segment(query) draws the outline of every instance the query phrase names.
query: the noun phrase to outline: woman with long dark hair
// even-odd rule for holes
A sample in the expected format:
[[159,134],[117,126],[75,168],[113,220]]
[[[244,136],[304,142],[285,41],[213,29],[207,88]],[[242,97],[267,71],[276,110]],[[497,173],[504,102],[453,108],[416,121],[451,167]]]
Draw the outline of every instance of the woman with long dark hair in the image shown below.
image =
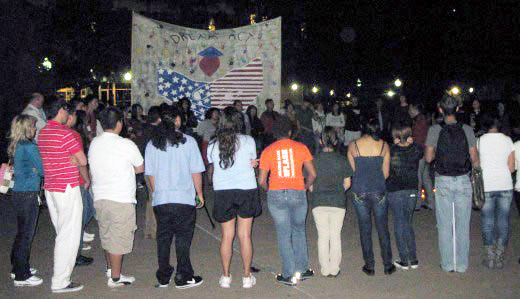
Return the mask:
[[128,121],[127,132],[129,134],[129,138],[137,145],[142,154],[144,153],[144,149],[146,145],[144,144],[145,140],[144,132],[146,123],[146,121],[143,116],[143,107],[139,104],[133,104],[131,107],[131,117]]
[[180,110],[181,108],[182,116],[182,122],[181,131],[189,135],[193,135],[193,129],[197,127],[198,123],[198,122],[194,114],[191,110],[191,104],[190,100],[186,98],[182,98],[178,103]]
[[252,219],[261,213],[261,204],[257,192],[257,186],[254,168],[257,163],[256,147],[254,139],[249,135],[240,134],[242,123],[239,112],[232,109],[225,109],[223,117],[216,133],[216,137],[211,141],[208,147],[208,161],[213,169],[213,188],[215,192],[213,213],[216,220],[221,223],[222,231],[222,239],[220,249],[220,255],[223,268],[223,273],[219,281],[220,287],[229,288],[232,280],[230,272],[230,264],[236,223],[238,223],[238,234],[244,270],[244,275],[242,280],[244,288],[251,288],[257,281],[250,271],[253,252],[251,238]]
[[173,274],[173,268],[170,264],[170,246],[174,237],[177,262],[177,270],[173,279],[177,288],[188,288],[197,286],[203,283],[202,277],[195,276],[190,259],[190,249],[195,226],[196,212],[196,195],[199,199],[202,206],[204,202],[204,196],[202,190],[202,173],[205,169],[197,143],[193,137],[186,135],[179,131],[182,123],[181,118],[182,111],[175,109],[167,109],[161,113],[161,122],[153,132],[153,137],[146,147],[145,156],[145,175],[149,177],[150,188],[153,193],[153,207],[157,222],[157,251],[159,268],[156,273],[158,281],[158,287],[167,287]]
[[381,139],[381,132],[378,120],[374,118],[370,120],[362,126],[361,137],[349,145],[347,153],[348,159],[354,171],[351,190],[352,196],[352,200],[358,219],[363,256],[365,264],[361,270],[370,276],[373,276],[375,263],[372,245],[372,214],[374,214],[376,226],[379,237],[384,266],[384,273],[388,275],[394,273],[396,269],[392,262],[392,255],[388,225],[388,201],[386,197],[386,191],[385,180],[388,178],[390,169],[390,153],[388,144]]

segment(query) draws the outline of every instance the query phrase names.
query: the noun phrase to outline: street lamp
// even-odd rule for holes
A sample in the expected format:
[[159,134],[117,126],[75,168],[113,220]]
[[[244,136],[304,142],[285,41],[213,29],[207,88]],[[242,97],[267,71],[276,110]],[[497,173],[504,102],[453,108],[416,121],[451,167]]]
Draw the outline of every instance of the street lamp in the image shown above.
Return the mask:
[[313,86],[312,88],[312,92],[316,94],[317,92],[318,94],[319,88],[317,86]]
[[130,72],[126,72],[123,76],[123,77],[125,81],[129,81],[132,80],[132,74]]
[[397,87],[401,87],[402,85],[402,81],[400,79],[396,79],[394,82],[394,85]]
[[474,92],[474,88],[472,87],[469,88],[469,93],[473,93]]
[[392,90],[388,90],[386,93],[387,96],[389,97],[393,97],[395,94],[396,93]]
[[52,62],[50,61],[48,57],[46,57],[43,59],[42,66],[47,70],[51,70],[53,66]]
[[291,86],[291,88],[293,91],[297,91],[299,87],[297,83],[293,83]]
[[461,91],[459,87],[455,86],[451,88],[450,93],[455,96],[459,95]]
[[329,94],[331,95],[329,96],[334,96],[334,92],[335,94],[334,90],[330,90]]
[[211,18],[208,26],[208,30],[211,32],[214,32],[216,29],[215,22],[213,18]]
[[351,93],[350,92],[346,94],[347,98],[351,98]]
[[362,87],[362,82],[358,77],[356,86],[358,87]]

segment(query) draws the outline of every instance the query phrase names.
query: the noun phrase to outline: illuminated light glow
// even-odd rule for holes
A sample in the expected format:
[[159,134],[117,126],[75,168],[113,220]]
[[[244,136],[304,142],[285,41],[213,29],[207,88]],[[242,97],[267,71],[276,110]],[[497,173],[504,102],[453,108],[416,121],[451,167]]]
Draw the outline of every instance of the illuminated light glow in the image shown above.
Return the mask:
[[312,88],[312,92],[314,93],[318,93],[319,90],[318,87],[314,86]]
[[470,87],[469,90],[470,93],[473,93],[474,92],[474,88],[472,87]]
[[251,25],[256,24],[256,14],[251,14],[249,17],[250,23]]
[[452,95],[456,95],[455,96],[460,94],[461,92],[460,88],[456,86],[455,86],[451,88],[450,92]]
[[297,83],[293,83],[292,85],[291,83],[291,89],[294,91],[298,90],[299,87]]
[[132,80],[132,74],[130,72],[126,72],[123,77],[124,79],[124,80],[128,81]]
[[330,90],[329,94],[332,96],[333,96],[335,92],[333,91],[335,90]]
[[48,70],[52,69],[53,65],[51,61],[50,62],[49,58],[45,57],[43,60],[42,65],[46,70]]
[[395,94],[396,93],[392,90],[388,90],[386,93],[387,96],[389,97],[393,97]]
[[358,77],[357,82],[356,86],[358,87],[361,87],[362,86],[362,82]]
[[347,93],[346,97],[347,95],[347,98],[349,98],[351,97],[351,93],[349,93],[351,92]]
[[397,87],[401,87],[402,85],[402,81],[400,79],[396,79],[394,82],[394,85]]
[[213,18],[211,18],[209,24],[208,29],[210,30],[208,31],[214,32],[216,29],[215,23]]

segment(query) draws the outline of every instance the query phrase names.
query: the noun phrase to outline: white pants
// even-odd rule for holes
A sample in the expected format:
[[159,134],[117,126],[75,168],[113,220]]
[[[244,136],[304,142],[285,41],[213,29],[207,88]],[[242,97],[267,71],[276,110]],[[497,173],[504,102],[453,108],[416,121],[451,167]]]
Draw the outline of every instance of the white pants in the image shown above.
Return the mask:
[[70,278],[74,268],[80,242],[83,206],[80,188],[76,187],[72,188],[68,185],[65,192],[55,192],[45,191],[46,199],[49,212],[51,219],[56,231],[56,235],[54,253],[54,267],[51,288],[53,290],[67,287],[71,283]]
[[337,275],[340,270],[340,265],[342,257],[341,240],[341,233],[346,210],[342,208],[321,206],[312,209],[312,211],[318,234],[318,242],[317,240],[319,260],[321,269],[321,273],[323,276],[332,275]]

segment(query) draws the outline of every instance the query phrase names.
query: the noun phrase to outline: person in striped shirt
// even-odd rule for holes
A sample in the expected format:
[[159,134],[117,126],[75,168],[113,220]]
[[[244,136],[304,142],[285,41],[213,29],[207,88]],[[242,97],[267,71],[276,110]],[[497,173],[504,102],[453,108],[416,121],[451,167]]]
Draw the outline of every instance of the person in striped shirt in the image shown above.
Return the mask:
[[80,241],[83,205],[80,189],[80,174],[77,166],[87,166],[87,160],[80,142],[76,139],[71,131],[65,124],[69,115],[69,109],[65,100],[57,100],[50,104],[48,111],[49,120],[46,126],[40,130],[38,146],[43,163],[45,195],[51,219],[56,231],[54,254],[54,270],[51,287],[53,293],[75,292],[82,289],[83,285],[72,282],[70,278],[75,264]]

